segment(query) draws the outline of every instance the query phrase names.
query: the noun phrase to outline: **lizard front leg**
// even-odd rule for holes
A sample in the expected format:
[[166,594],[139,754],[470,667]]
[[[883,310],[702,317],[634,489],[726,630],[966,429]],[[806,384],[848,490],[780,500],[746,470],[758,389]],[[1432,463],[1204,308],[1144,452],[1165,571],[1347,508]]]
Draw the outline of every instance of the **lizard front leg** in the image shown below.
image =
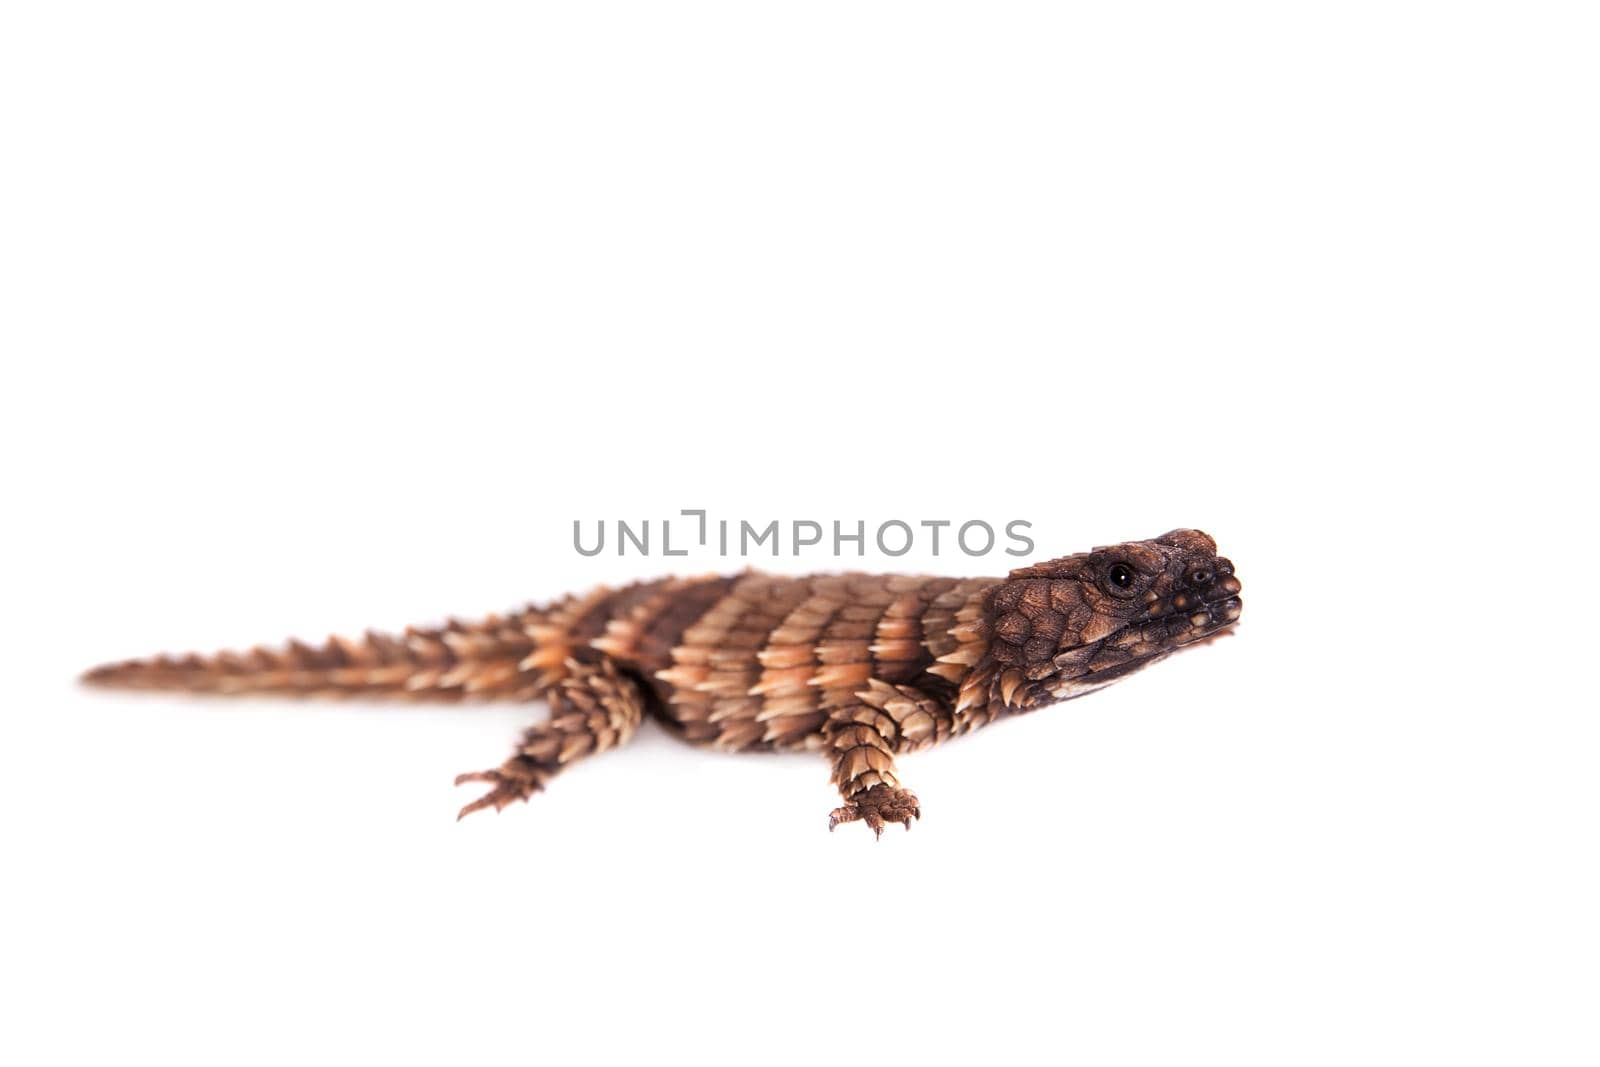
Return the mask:
[[894,754],[934,743],[950,733],[950,718],[938,701],[910,687],[890,685],[874,680],[865,691],[856,694],[862,703],[841,708],[832,713],[824,734],[826,749],[834,759],[832,779],[845,803],[830,813],[829,830],[844,822],[863,821],[879,836],[887,823],[900,822],[909,830],[912,820],[920,817],[920,806],[915,794],[901,786],[894,763]]
[[625,743],[633,734],[642,720],[645,696],[638,682],[623,674],[609,658],[593,664],[567,660],[565,677],[549,692],[550,720],[527,729],[513,756],[495,769],[458,775],[455,783],[486,782],[493,787],[481,797],[462,808],[457,818],[488,807],[499,810],[516,801],[528,799],[565,767],[579,759]]
[[879,838],[887,822],[901,822],[909,830],[912,819],[920,817],[920,806],[914,794],[900,786],[893,764],[892,754],[885,739],[869,726],[855,726],[830,733],[828,746],[835,754],[833,780],[845,802],[830,813],[829,831],[841,823],[863,820]]

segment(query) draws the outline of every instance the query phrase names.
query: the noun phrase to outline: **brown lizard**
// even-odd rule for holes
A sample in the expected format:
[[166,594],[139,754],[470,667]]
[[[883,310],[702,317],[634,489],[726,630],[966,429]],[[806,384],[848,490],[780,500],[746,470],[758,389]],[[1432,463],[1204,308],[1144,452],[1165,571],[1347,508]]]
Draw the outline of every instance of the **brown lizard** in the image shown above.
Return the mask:
[[829,827],[860,819],[879,835],[886,824],[921,818],[917,797],[901,785],[894,758],[1011,715],[1090,692],[1233,625],[1241,614],[1240,581],[1209,535],[1178,529],[1156,539],[1118,544],[1013,570],[1005,579],[846,574],[794,577],[759,574],[667,578],[565,598],[549,606],[483,620],[308,646],[128,661],[91,669],[84,680],[109,686],[213,692],[548,700],[552,715],[526,731],[512,756],[495,769],[460,775],[456,783],[482,782],[490,788],[459,815],[527,799],[570,763],[626,742],[649,713],[690,741],[728,750],[815,750],[828,756],[843,803],[831,813]]

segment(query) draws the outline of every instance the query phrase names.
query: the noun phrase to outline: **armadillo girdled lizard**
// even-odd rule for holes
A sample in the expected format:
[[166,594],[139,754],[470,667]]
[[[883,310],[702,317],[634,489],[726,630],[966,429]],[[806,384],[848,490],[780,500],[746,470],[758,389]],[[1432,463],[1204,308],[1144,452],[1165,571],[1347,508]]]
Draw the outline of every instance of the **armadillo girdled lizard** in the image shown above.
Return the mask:
[[526,731],[512,756],[493,770],[463,774],[457,783],[482,782],[489,789],[460,814],[527,799],[573,762],[626,742],[648,713],[689,741],[728,750],[815,750],[827,755],[843,802],[831,813],[829,826],[860,820],[879,834],[886,824],[921,817],[917,798],[901,784],[895,758],[1014,714],[1089,692],[1234,625],[1241,613],[1240,582],[1209,536],[1196,530],[1176,530],[1150,540],[1125,543],[1022,567],[999,579],[853,574],[789,577],[759,574],[667,578],[592,592],[505,616],[310,646],[293,641],[284,649],[128,661],[95,668],[84,680],[108,686],[228,693],[546,700],[552,715]]

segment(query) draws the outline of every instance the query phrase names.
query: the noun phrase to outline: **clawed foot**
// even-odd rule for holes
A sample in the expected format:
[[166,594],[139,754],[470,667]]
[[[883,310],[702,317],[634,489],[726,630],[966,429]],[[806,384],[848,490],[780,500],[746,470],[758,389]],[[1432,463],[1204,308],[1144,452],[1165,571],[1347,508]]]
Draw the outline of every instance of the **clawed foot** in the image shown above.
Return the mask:
[[526,800],[534,794],[543,790],[545,776],[533,767],[520,767],[513,762],[493,770],[460,774],[455,780],[456,785],[477,782],[489,783],[492,787],[487,793],[462,808],[458,814],[458,821],[471,813],[491,807],[498,811],[519,800]]
[[900,822],[909,830],[913,819],[920,818],[920,807],[914,794],[907,790],[880,784],[867,789],[831,813],[829,819],[830,833],[838,824],[863,820],[879,838],[886,824],[892,822]]

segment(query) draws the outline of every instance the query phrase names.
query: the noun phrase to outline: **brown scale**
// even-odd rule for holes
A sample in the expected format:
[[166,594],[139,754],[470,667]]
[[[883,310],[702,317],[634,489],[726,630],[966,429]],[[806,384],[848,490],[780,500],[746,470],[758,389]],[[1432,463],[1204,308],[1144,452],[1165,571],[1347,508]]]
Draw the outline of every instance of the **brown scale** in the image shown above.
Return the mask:
[[1004,580],[853,574],[789,577],[764,575],[677,577],[590,592],[505,616],[322,644],[131,661],[96,668],[84,677],[95,684],[222,693],[395,696],[411,699],[545,699],[552,714],[526,732],[510,758],[496,768],[459,777],[490,786],[467,812],[525,800],[576,760],[625,743],[647,713],[660,718],[688,740],[727,750],[818,750],[828,755],[842,800],[829,824],[860,820],[879,833],[888,822],[909,823],[921,813],[917,800],[900,782],[894,758],[1019,712],[1100,687],[1174,651],[1231,627],[1240,615],[1239,581],[1207,535],[1179,529],[1150,541],[1124,543],[1016,569]]

